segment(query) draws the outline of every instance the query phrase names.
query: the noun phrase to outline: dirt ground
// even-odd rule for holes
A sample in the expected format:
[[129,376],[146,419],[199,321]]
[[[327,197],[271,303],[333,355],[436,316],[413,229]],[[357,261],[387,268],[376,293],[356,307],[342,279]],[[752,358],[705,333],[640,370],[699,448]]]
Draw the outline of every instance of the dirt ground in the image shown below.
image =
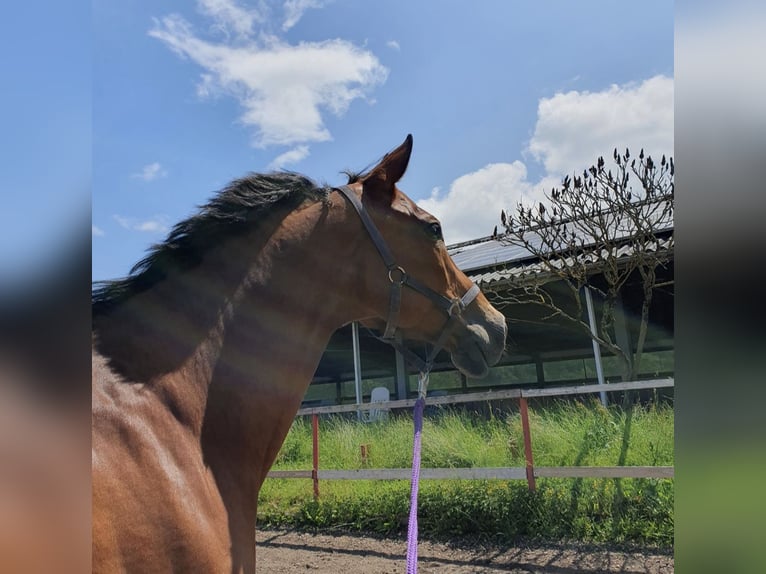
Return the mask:
[[[652,552],[631,552],[589,548],[573,545],[500,548],[484,547],[467,544],[442,544],[420,541],[418,571],[422,573],[473,574],[507,573],[520,574],[553,573],[557,574],[594,573],[673,573],[674,564],[672,555]],[[319,574],[404,574],[406,570],[406,541],[402,539],[382,539],[362,536],[315,534],[287,531],[262,530],[257,533],[257,574],[281,574],[303,572]]]

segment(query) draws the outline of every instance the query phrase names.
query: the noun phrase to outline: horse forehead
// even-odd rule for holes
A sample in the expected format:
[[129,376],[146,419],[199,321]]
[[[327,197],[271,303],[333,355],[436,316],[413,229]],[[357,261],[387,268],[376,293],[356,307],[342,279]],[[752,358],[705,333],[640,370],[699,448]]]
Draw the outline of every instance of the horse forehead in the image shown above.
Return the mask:
[[431,214],[417,205],[415,202],[404,193],[397,188],[395,198],[392,206],[397,210],[416,217],[421,220],[432,222],[437,222],[436,218]]

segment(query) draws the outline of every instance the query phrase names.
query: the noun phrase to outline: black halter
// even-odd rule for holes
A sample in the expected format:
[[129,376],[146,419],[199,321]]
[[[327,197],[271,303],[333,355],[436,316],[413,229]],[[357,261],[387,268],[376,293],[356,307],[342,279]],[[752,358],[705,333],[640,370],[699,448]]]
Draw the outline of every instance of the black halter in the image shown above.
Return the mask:
[[[347,198],[358,214],[380,255],[388,271],[388,278],[391,284],[389,308],[386,326],[381,340],[393,346],[400,352],[423,373],[428,373],[431,369],[436,356],[446,342],[449,335],[461,318],[463,310],[476,298],[481,289],[474,283],[462,297],[450,299],[425,285],[407,273],[401,266],[397,265],[392,254],[385,241],[358,197],[349,186],[335,188]],[[402,286],[406,286],[418,292],[444,311],[448,317],[437,342],[425,361],[397,342],[394,337],[397,327],[401,303]]]

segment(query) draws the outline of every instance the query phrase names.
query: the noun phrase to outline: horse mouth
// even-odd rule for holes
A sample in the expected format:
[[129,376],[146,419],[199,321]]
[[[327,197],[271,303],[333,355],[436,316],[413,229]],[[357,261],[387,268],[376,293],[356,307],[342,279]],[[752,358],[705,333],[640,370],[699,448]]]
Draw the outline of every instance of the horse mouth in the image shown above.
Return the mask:
[[504,321],[495,328],[487,328],[477,325],[469,325],[462,338],[451,352],[451,359],[456,368],[466,376],[472,378],[483,378],[488,375],[490,367],[499,361],[505,347],[505,339],[507,332]]
[[488,360],[484,350],[479,343],[474,342],[466,348],[462,348],[451,353],[451,359],[456,368],[466,376],[472,378],[483,378],[488,375],[490,366],[490,361]]

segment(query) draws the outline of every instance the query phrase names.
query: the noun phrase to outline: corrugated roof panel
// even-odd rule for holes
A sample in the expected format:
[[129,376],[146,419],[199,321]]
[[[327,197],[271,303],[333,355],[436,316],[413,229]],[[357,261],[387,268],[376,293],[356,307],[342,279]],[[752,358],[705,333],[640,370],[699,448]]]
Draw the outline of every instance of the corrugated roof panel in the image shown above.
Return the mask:
[[452,258],[458,267],[464,271],[483,268],[518,260],[529,258],[533,256],[529,251],[520,246],[504,244],[500,240],[490,238],[481,242],[449,249]]
[[[523,246],[509,244],[502,239],[501,235],[496,237],[488,237],[471,241],[448,246],[448,251],[459,268],[465,272],[487,268],[503,264],[511,264],[535,257],[532,253]],[[612,230],[610,234],[613,238],[628,237],[636,228],[627,214],[614,215],[604,212],[603,216],[607,218],[606,223]],[[576,237],[585,239],[585,246],[595,241],[589,230],[589,226],[579,221],[565,223],[568,233]],[[525,236],[534,249],[539,249],[542,243],[541,236],[530,230]],[[660,228],[657,232],[673,230],[673,217],[670,213],[663,222],[657,222]],[[651,210],[652,204],[648,204],[646,208]]]
[[[486,270],[476,269],[474,273],[467,269],[461,268],[473,281],[480,285],[490,285],[497,282],[510,280],[514,278],[537,274],[546,271],[545,266],[538,262],[531,263],[526,265],[518,263],[514,265],[512,261],[505,261],[498,264],[507,263],[502,269],[496,269]],[[658,240],[654,245],[654,251],[668,250],[672,248],[673,241],[672,238]],[[633,248],[629,245],[621,246],[617,251],[618,258],[629,257],[633,254]],[[598,259],[593,252],[587,252],[580,255],[578,258],[586,263],[595,263]],[[653,246],[648,245],[649,249]]]

